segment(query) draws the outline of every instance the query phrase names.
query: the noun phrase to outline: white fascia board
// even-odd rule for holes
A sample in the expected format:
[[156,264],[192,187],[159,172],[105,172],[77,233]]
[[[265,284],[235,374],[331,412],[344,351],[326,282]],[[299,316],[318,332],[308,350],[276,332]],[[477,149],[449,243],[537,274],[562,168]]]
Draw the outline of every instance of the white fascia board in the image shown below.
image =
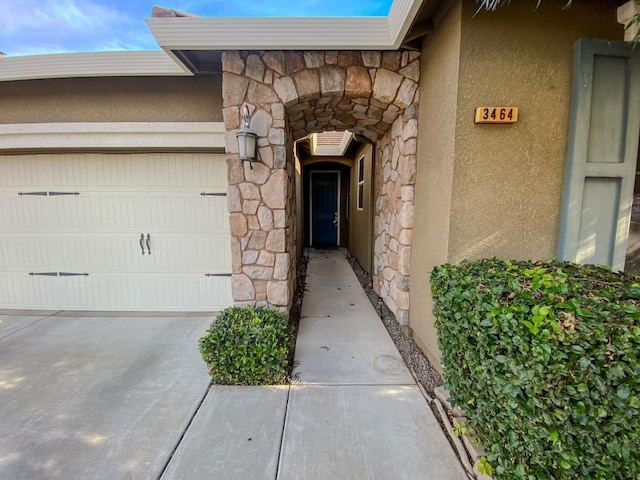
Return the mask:
[[253,18],[178,17],[174,18],[148,18],[146,22],[159,45],[166,50],[269,50],[384,49],[390,47],[389,24],[386,17],[303,18]]
[[235,18],[199,17],[147,18],[146,22],[159,45],[166,50],[324,50],[330,49],[345,50],[394,50],[400,47],[422,5],[424,0],[393,0],[388,17],[319,17],[315,18],[283,17],[253,17]]
[[393,0],[388,17],[389,29],[389,35],[392,42],[392,48],[397,50],[401,46],[415,18],[418,14],[424,0]]
[[223,122],[87,122],[68,123],[5,124],[0,126],[0,150],[40,150],[44,151],[54,149],[165,149],[223,149],[225,145],[225,128]]
[[9,81],[33,79],[82,77],[129,76],[170,76],[193,75],[188,69],[168,56],[164,51],[113,51],[51,54],[9,57],[0,57],[0,81]]

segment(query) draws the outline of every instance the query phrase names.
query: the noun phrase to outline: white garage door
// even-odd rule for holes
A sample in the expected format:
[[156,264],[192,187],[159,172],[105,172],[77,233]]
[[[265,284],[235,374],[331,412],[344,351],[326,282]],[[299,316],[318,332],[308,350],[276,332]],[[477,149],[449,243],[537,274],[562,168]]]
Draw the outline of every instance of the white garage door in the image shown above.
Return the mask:
[[228,219],[226,200],[227,169],[224,155],[147,153],[143,154],[50,154],[0,156],[0,308],[103,310],[184,310],[199,311],[218,310],[232,304],[230,281],[231,264]]

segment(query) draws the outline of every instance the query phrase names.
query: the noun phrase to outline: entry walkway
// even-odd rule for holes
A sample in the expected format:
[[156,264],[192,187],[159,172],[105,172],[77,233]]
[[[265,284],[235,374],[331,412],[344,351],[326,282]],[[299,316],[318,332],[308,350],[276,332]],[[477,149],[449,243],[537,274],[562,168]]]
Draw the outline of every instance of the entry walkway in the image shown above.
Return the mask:
[[290,387],[212,387],[164,473],[161,479],[216,479],[315,480],[403,479],[412,480],[462,480],[467,478],[438,423],[346,260],[344,250],[311,250],[295,357],[299,381]]

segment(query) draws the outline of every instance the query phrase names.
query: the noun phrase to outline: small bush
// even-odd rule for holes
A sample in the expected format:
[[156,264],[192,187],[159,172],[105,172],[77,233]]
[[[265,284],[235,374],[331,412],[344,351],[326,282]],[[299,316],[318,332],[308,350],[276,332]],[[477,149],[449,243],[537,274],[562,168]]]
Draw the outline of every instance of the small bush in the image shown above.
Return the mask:
[[436,267],[432,273],[432,291],[445,381],[451,392],[452,402],[465,410],[485,449],[496,479],[640,479],[640,364],[638,357],[640,346],[640,279],[595,266],[582,266],[565,262],[512,262],[493,259]]
[[230,307],[221,312],[208,329],[206,335],[199,340],[199,350],[208,367],[213,383],[231,385],[260,385],[289,383],[289,354],[292,336],[285,316],[272,309],[248,307]]

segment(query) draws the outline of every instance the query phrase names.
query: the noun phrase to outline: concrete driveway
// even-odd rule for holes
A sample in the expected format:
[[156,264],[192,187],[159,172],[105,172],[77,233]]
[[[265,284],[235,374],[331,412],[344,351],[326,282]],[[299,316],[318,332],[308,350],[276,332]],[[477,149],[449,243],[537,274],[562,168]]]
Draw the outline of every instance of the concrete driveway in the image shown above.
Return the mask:
[[22,312],[0,312],[0,479],[156,479],[160,477],[207,392],[210,380],[197,348],[197,342],[213,319],[213,315],[192,316],[146,315],[86,315],[70,312],[54,312],[36,315]]

